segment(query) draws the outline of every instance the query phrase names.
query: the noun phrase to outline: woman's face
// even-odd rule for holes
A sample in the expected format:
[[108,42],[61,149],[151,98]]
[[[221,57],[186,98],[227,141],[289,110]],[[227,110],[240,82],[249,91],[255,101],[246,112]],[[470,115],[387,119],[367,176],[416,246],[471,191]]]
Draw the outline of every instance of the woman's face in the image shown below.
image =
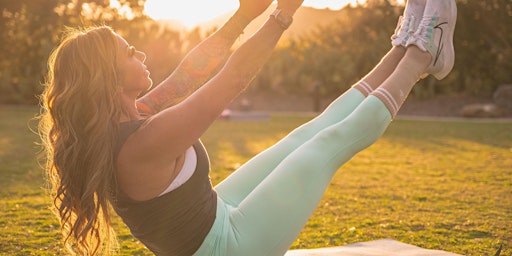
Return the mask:
[[121,92],[137,96],[142,92],[149,90],[153,83],[150,77],[149,78],[150,73],[144,63],[146,56],[143,52],[135,50],[135,48],[127,43],[121,36],[117,35],[118,39],[118,50],[116,60],[118,80],[118,84],[121,88]]

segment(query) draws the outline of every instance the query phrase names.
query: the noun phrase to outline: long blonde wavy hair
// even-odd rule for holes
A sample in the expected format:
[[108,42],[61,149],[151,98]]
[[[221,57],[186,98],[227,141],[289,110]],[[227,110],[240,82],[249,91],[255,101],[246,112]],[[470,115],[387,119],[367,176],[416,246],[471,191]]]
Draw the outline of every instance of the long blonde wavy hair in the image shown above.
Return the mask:
[[39,131],[46,154],[46,169],[51,186],[55,212],[60,220],[64,244],[71,253],[81,255],[110,254],[116,247],[116,237],[111,226],[109,211],[115,164],[114,150],[117,138],[119,118],[124,109],[119,99],[116,69],[116,54],[118,46],[116,35],[110,27],[101,27],[68,29],[62,41],[49,57],[45,89],[41,97],[42,111],[40,118]]

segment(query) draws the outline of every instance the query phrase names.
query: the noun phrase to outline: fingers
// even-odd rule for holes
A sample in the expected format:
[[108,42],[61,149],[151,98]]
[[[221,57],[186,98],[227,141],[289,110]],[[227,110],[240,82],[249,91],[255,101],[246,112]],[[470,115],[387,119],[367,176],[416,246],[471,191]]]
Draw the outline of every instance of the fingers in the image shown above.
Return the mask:
[[278,0],[278,8],[284,10],[282,11],[290,15],[293,15],[296,11],[302,4],[303,2],[303,0]]
[[239,0],[240,5],[239,7],[239,11],[245,16],[251,20],[252,20],[264,12],[269,6],[273,1],[274,0]]

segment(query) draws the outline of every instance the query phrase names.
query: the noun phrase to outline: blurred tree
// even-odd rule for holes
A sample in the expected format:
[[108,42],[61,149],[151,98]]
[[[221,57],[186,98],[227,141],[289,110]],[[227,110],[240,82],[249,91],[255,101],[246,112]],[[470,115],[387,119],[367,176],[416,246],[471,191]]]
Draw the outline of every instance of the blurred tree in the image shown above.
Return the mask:
[[[279,48],[254,82],[256,88],[293,93],[308,94],[311,90],[307,86],[314,81],[322,82],[322,96],[338,95],[372,68],[391,46],[389,39],[396,25],[397,18],[404,8],[395,1],[383,0],[368,0],[363,4],[339,10],[339,19],[332,24],[319,28],[313,32],[294,40],[285,47]],[[481,1],[459,0],[458,5],[458,16],[454,42],[456,53],[456,61],[452,73],[440,82],[431,76],[419,82],[420,86],[415,86],[413,93],[420,97],[430,97],[437,94],[454,93],[463,93],[476,96],[489,96],[500,84],[512,82],[512,30],[512,0],[493,0]]]
[[0,3],[1,17],[0,32],[0,45],[4,46],[0,53],[0,102],[7,103],[33,103],[38,101],[35,96],[40,90],[39,82],[45,66],[44,58],[52,47],[55,38],[51,32],[55,27],[58,17],[53,11],[58,1],[54,0],[22,0],[14,1],[2,0]]
[[50,52],[58,44],[59,38],[65,26],[91,26],[105,24],[112,26],[119,34],[125,35],[130,42],[148,54],[147,66],[154,70],[153,75],[155,81],[163,80],[164,76],[177,65],[182,56],[183,43],[181,33],[150,19],[143,14],[145,0],[118,0],[118,6],[111,5],[109,0],[0,0],[0,44],[3,48],[0,52],[0,103],[15,104],[35,104],[42,88],[41,84],[47,69],[46,64]]
[[312,90],[311,85],[314,81],[318,81],[322,86],[320,92],[323,96],[336,95],[344,91],[374,66],[390,47],[389,38],[396,25],[396,19],[389,19],[389,17],[398,17],[402,9],[393,2],[381,0],[371,0],[362,5],[344,8],[339,11],[339,19],[335,22],[324,27],[320,27],[315,31],[292,41],[288,47],[279,48],[254,82],[255,86],[287,93],[311,94]]
[[[179,62],[186,52],[192,48],[205,36],[197,29],[184,33],[152,20],[143,13],[145,0],[111,0],[88,0],[0,0],[0,92],[0,103],[21,104],[35,104],[41,89],[40,85],[46,72],[46,61],[51,50],[57,43],[64,26],[86,26],[104,24],[112,26],[115,30],[148,56],[146,63],[151,70],[155,84],[163,80]],[[253,86],[248,90],[265,90],[285,94],[311,94],[313,81],[322,85],[319,91],[322,96],[338,95],[372,68],[391,46],[389,38],[395,27],[397,18],[404,9],[393,0],[368,0],[363,4],[338,10],[339,19],[335,22],[318,28],[314,31],[282,43],[270,60],[253,82]],[[444,93],[464,93],[474,95],[489,95],[502,83],[512,83],[512,32],[512,0],[490,0],[482,1],[458,0],[458,19],[455,34],[456,61],[453,72],[444,80],[438,81],[431,77],[421,81],[414,91],[417,96],[426,97]]]
[[508,0],[499,0],[471,1],[468,0],[464,1],[460,1],[458,6],[459,14],[457,27],[455,33],[456,60],[453,81],[456,86],[455,90],[469,93],[475,95],[488,95],[494,92],[499,85],[512,82],[512,1]]

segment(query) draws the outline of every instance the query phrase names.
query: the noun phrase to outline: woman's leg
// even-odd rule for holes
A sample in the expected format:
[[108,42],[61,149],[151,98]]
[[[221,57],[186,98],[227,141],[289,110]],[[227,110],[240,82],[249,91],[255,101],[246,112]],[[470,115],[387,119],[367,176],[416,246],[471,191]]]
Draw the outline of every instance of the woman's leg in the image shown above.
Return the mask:
[[379,85],[393,72],[396,66],[405,54],[405,48],[401,47],[394,47],[384,56],[378,65],[361,80],[350,89],[329,105],[324,112],[314,119],[291,132],[288,136],[250,160],[227,178],[215,187],[220,197],[227,203],[231,205],[236,206],[270,173],[274,170],[279,163],[291,153],[322,130],[342,120],[346,117]]
[[[267,177],[235,208],[230,212],[230,222],[232,226],[229,237],[228,248],[229,255],[283,255],[303,227],[321,199],[329,183],[339,167],[360,151],[375,142],[385,130],[395,114],[394,110],[389,110],[388,105],[373,93],[371,94],[347,117],[341,121],[325,128],[285,157]],[[429,63],[430,55],[417,54],[417,49],[408,51],[393,73],[381,85],[391,91],[401,91],[406,94],[419,78]]]
[[[432,74],[438,78],[442,78],[449,73],[453,65],[453,46],[452,37],[455,24],[456,8],[454,0],[427,0],[424,17],[418,29],[421,33],[415,33],[413,42],[409,46],[405,55],[391,75],[368,97],[356,107],[354,111],[341,121],[320,131],[310,139],[304,142],[282,159],[270,173],[230,212],[229,219],[230,228],[228,234],[227,255],[283,255],[296,237],[320,201],[332,177],[338,168],[358,152],[375,142],[383,133],[416,82],[424,72]],[[441,25],[449,32],[445,37],[434,29]]]
[[[398,111],[411,91],[414,85],[423,74],[423,72],[427,67],[431,59],[431,55],[429,53],[422,51],[417,46],[410,46],[407,51],[404,57],[407,61],[400,62],[397,67],[397,70],[400,70],[404,73],[399,76],[392,75],[387,79],[375,90],[371,94],[379,98],[386,106],[386,107],[390,112],[393,118],[395,117]],[[424,62],[426,58],[429,62]]]

